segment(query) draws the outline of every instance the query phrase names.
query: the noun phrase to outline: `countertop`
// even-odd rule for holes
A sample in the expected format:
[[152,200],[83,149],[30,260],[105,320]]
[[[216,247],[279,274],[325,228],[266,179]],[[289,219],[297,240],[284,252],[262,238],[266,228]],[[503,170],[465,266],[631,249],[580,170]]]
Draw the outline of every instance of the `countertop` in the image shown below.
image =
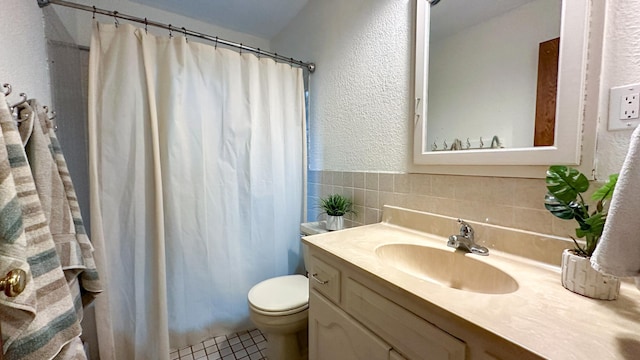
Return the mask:
[[[319,248],[422,300],[431,306],[436,306],[483,329],[520,346],[544,358],[559,359],[640,359],[640,291],[631,284],[624,281],[621,287],[619,299],[612,301],[590,299],[574,293],[564,288],[560,282],[560,267],[494,249],[486,257],[468,254],[478,260],[489,263],[512,276],[518,283],[519,287],[515,292],[504,294],[485,294],[453,289],[412,276],[381,262],[374,250],[382,244],[400,243],[424,245],[451,251],[456,251],[447,247],[445,237],[418,230],[429,228],[429,222],[433,217],[412,211],[409,217],[404,216],[403,209],[395,208],[385,209],[386,214],[380,223],[305,237],[304,242]],[[438,216],[438,221],[451,221],[456,229],[455,219]],[[420,226],[411,226],[416,220]]]

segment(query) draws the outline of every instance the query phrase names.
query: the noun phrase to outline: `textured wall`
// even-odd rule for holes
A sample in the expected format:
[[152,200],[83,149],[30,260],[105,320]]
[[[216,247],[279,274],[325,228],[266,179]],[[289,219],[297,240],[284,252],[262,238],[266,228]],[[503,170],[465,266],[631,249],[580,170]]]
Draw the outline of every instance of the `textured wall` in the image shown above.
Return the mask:
[[279,52],[291,54],[318,63],[317,71],[311,76],[310,169],[405,171],[410,160],[410,138],[412,134],[408,124],[411,110],[412,68],[412,44],[413,0],[324,0],[310,2],[284,31],[272,41],[272,48]]
[[18,100],[17,93],[24,92],[31,98],[36,98],[46,105],[51,103],[49,75],[48,71],[42,13],[35,1],[15,0],[3,0],[0,9],[0,24],[2,24],[2,33],[0,37],[0,48],[2,54],[0,58],[0,83],[10,83],[13,87],[13,93],[9,97],[9,101]]
[[596,156],[596,162],[597,178],[604,179],[611,173],[619,172],[621,166],[628,147],[631,130],[627,130],[611,132],[607,131],[609,103],[609,88],[635,83],[640,83],[640,16],[640,2],[636,0],[609,0],[607,4],[607,13],[605,23],[605,36],[602,79],[599,114],[600,120],[598,127],[598,140]]

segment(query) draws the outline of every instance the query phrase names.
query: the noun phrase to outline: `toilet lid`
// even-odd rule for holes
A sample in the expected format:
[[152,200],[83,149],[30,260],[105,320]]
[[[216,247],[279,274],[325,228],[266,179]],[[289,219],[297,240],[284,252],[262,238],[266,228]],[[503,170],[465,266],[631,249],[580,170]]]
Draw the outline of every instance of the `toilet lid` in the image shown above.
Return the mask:
[[248,301],[253,307],[266,312],[282,312],[302,308],[304,309],[308,304],[308,280],[305,276],[299,275],[288,275],[265,280],[255,285],[248,293]]

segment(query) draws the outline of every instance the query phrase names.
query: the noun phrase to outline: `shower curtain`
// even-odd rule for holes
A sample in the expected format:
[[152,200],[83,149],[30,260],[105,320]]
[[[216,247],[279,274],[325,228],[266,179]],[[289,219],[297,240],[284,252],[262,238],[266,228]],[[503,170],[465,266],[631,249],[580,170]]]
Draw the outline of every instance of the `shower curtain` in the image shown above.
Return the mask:
[[168,359],[170,347],[177,349],[212,336],[249,328],[247,292],[256,283],[266,278],[295,272],[301,265],[299,227],[303,211],[303,198],[305,111],[302,70],[265,58],[186,40],[183,36],[158,37],[127,24],[113,25],[95,23],[91,44],[89,86],[89,133],[92,231],[95,245],[106,256],[99,264],[106,278],[106,295],[96,305],[101,359]]

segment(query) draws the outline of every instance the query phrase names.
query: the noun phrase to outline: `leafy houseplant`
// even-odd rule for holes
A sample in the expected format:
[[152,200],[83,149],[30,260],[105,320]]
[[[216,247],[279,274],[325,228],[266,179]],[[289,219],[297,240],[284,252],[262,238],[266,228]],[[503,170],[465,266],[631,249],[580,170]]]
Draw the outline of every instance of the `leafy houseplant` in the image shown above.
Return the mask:
[[[575,232],[576,238],[572,237],[575,244],[575,250],[564,250],[562,255],[561,276],[562,284],[566,289],[585,296],[597,299],[615,300],[618,296],[621,281],[615,277],[600,273],[591,266],[590,258],[597,246],[603,231],[607,215],[606,200],[611,198],[618,178],[618,174],[611,175],[606,183],[592,194],[591,198],[595,202],[595,209],[590,209],[582,195],[589,187],[589,182],[585,175],[573,168],[562,166],[551,166],[547,171],[546,179],[547,193],[545,197],[545,207],[555,216],[562,219],[570,220],[575,219],[578,224]],[[581,245],[576,239],[585,237],[585,245]]]
[[545,207],[556,217],[568,220],[575,219],[579,226],[576,230],[576,238],[585,238],[586,245],[582,246],[572,237],[576,246],[575,253],[585,257],[590,257],[593,253],[603,232],[607,214],[605,205],[607,200],[611,198],[618,178],[618,174],[611,175],[606,183],[593,193],[591,200],[596,201],[595,208],[591,212],[582,195],[589,189],[589,181],[584,174],[573,168],[555,165],[549,167],[546,176],[546,184],[548,192],[545,197]]
[[327,230],[341,230],[344,226],[343,216],[347,214],[357,214],[353,208],[353,203],[350,199],[338,194],[332,194],[325,198],[321,198],[320,206],[325,214],[327,214]]

